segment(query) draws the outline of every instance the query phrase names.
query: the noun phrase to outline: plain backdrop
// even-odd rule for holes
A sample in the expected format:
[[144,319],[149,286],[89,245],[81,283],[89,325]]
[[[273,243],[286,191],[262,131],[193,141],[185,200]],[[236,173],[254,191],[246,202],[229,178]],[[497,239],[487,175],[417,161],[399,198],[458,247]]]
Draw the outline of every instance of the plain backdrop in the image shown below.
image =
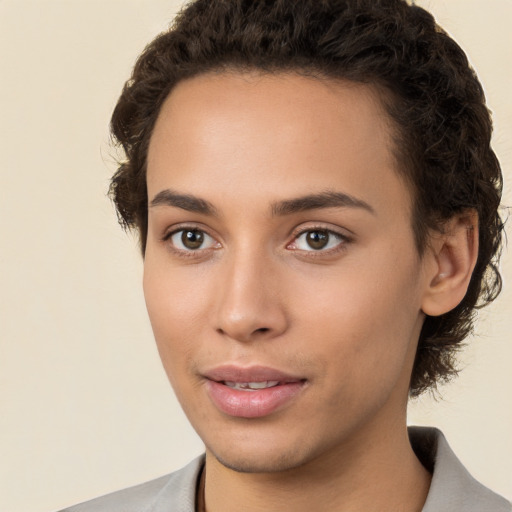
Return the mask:
[[[0,491],[0,512],[47,512],[164,474],[181,466],[202,451],[202,445],[181,412],[161,368],[146,315],[141,288],[142,264],[134,238],[121,231],[106,193],[109,178],[115,168],[115,153],[109,146],[108,123],[113,106],[136,58],[147,42],[166,27],[182,2],[169,0],[0,0]],[[512,499],[512,314],[512,259],[507,249],[503,259],[504,293],[493,306],[481,314],[476,337],[470,340],[462,358],[463,371],[457,381],[441,390],[443,398],[436,402],[427,396],[412,404],[408,422],[442,427],[456,453],[479,480]],[[416,2],[432,11],[440,22],[465,48],[484,85],[495,122],[494,145],[508,179],[503,204],[512,204],[512,94],[512,0],[426,0]]]

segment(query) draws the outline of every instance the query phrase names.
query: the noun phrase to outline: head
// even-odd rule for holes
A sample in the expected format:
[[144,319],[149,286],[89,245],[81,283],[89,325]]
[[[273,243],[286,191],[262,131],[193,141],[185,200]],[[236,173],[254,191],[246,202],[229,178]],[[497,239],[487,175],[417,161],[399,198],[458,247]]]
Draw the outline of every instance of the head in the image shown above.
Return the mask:
[[472,329],[475,309],[492,301],[500,291],[500,278],[496,268],[501,239],[502,224],[498,211],[502,187],[500,167],[490,146],[491,124],[482,89],[462,50],[435,22],[429,13],[402,0],[300,0],[294,1],[196,0],[182,11],[169,30],[156,38],[138,59],[131,78],[126,84],[112,118],[112,135],[122,146],[126,155],[112,181],[111,191],[123,225],[138,230],[143,254],[148,234],[148,194],[146,177],[149,150],[154,130],[165,102],[176,88],[187,80],[203,76],[258,73],[267,77],[293,74],[309,80],[367,86],[381,106],[388,122],[395,172],[406,186],[411,198],[410,223],[417,257],[422,258],[436,234],[445,232],[453,219],[466,215],[478,219],[478,256],[465,296],[452,310],[436,315],[426,315],[421,330],[410,381],[410,395],[417,395],[456,374],[455,353]]

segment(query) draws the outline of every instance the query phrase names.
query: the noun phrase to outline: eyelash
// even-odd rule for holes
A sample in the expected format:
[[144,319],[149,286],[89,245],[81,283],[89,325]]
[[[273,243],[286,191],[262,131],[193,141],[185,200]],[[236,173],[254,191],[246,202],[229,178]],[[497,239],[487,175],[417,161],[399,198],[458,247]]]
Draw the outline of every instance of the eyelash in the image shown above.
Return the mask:
[[[293,233],[293,240],[287,247],[300,253],[302,257],[313,258],[318,258],[335,255],[342,251],[346,250],[348,244],[352,242],[352,238],[339,232],[328,228],[324,226],[313,226],[305,229],[301,229]],[[336,246],[326,249],[318,249],[316,250],[312,248],[308,250],[293,248],[292,245],[296,244],[300,237],[307,235],[309,233],[323,233],[328,235],[329,239],[327,243],[331,242],[330,238],[333,237],[337,240]]]
[[[333,255],[346,249],[347,244],[352,242],[352,238],[346,235],[323,226],[315,226],[302,229],[292,233],[293,241],[286,245],[286,248],[296,251],[303,257],[316,258],[329,255]],[[215,241],[214,237],[209,235],[207,231],[198,226],[188,225],[176,228],[164,234],[162,238],[162,242],[167,244],[170,250],[179,257],[188,258],[195,258],[204,257],[206,251],[214,250],[220,247],[220,243]],[[172,237],[180,233],[186,232],[195,232],[212,239],[215,242],[213,247],[190,249],[185,249],[177,248],[175,244],[171,241]],[[323,248],[306,250],[293,247],[302,236],[315,232],[327,234],[330,237],[334,237],[337,241],[335,246],[324,250]],[[331,242],[329,238],[327,244]]]
[[[184,233],[191,232],[199,233],[205,235],[215,241],[215,238],[208,234],[207,231],[198,226],[189,225],[185,225],[172,230],[164,234],[161,241],[168,246],[169,250],[178,256],[184,258],[197,258],[200,256],[204,256],[204,252],[215,248],[217,247],[211,247],[204,249],[199,248],[195,250],[191,249],[181,249],[176,247],[174,243],[171,242],[172,237],[180,233]],[[221,245],[217,242],[215,242],[216,245]]]

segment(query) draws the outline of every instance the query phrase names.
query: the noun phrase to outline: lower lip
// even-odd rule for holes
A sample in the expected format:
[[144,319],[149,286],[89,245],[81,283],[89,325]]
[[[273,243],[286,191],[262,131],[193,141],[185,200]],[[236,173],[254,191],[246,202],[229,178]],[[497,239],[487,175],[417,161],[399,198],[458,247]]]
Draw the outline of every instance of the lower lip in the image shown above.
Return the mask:
[[228,415],[237,417],[248,418],[256,418],[266,416],[283,407],[296,397],[304,387],[304,382],[300,381],[287,383],[264,389],[252,391],[245,391],[231,388],[220,382],[209,380],[207,382],[207,389],[211,399],[218,409]]

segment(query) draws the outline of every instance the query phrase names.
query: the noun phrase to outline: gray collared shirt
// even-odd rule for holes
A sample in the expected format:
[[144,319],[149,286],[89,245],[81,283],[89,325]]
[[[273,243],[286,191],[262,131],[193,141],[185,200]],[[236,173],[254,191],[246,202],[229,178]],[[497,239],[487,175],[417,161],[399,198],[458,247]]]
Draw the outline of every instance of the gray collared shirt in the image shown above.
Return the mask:
[[[512,507],[510,503],[475,480],[457,458],[449,446],[443,434],[437,429],[422,427],[409,427],[409,434],[413,448],[424,465],[433,472],[431,486],[422,512],[512,512]],[[204,455],[197,458],[180,470],[152,481],[110,494],[61,511],[62,512],[195,512],[196,489],[199,476],[204,464]]]

